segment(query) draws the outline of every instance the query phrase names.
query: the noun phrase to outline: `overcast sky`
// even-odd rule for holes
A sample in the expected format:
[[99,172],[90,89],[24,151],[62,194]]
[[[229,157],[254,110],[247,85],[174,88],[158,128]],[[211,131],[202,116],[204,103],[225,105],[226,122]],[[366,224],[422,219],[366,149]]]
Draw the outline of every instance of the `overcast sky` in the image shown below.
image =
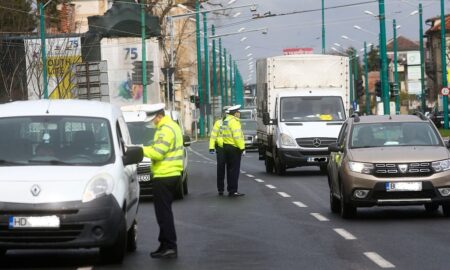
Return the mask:
[[[210,14],[209,23],[216,25],[218,35],[237,31],[244,26],[247,30],[263,27],[268,27],[268,33],[264,35],[258,32],[223,37],[223,44],[231,53],[234,59],[238,59],[239,68],[245,80],[249,73],[247,56],[250,52],[254,60],[271,56],[281,55],[283,48],[296,47],[312,47],[315,53],[321,53],[321,11],[251,20],[252,14],[249,8],[243,8],[230,11],[230,17],[216,17]],[[352,46],[359,49],[363,47],[363,41],[370,43],[378,44],[379,21],[375,17],[365,14],[366,9],[378,15],[378,2],[348,7],[326,10],[325,18],[326,24],[326,48],[329,52],[334,43],[338,43],[345,48]],[[422,2],[424,9],[424,20],[440,15],[440,0],[386,0],[386,12],[387,20],[386,24],[388,40],[392,38],[392,19],[397,19],[397,25],[401,25],[397,33],[415,41],[419,41],[419,18],[418,14],[410,16],[411,12],[418,9],[418,3]],[[308,10],[321,8],[321,0],[237,0],[230,5],[226,5],[231,0],[211,0],[210,3],[221,4],[225,6],[238,6],[255,3],[258,7],[256,13],[263,14],[267,12],[277,14]],[[325,8],[356,3],[369,2],[368,0],[325,0]],[[446,1],[446,12],[450,13],[450,1]],[[354,24],[362,27],[366,32],[355,29]],[[346,40],[340,37],[344,35],[356,41]],[[216,7],[204,5],[208,10]],[[237,12],[242,12],[238,17],[233,17]],[[424,23],[424,31],[429,28]],[[248,38],[241,42],[242,37]],[[254,74],[252,81],[256,80]],[[246,50],[246,46],[252,46]]]

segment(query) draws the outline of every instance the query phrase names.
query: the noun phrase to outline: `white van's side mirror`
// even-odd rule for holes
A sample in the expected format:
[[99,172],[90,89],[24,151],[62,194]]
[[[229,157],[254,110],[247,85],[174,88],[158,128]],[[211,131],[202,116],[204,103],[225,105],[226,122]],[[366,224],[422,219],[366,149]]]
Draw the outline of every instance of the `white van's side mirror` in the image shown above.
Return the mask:
[[142,161],[143,157],[143,148],[138,146],[128,146],[124,156],[123,157],[123,162],[125,166],[128,165],[136,164]]

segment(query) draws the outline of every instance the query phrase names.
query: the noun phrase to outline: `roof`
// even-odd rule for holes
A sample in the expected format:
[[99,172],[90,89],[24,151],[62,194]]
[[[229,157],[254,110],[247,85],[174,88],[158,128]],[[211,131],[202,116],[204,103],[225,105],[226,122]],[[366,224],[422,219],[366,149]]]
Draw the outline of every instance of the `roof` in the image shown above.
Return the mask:
[[[431,26],[425,33],[426,36],[435,32],[440,32],[441,30],[441,20],[440,16],[438,17],[434,17],[426,20],[426,24],[428,24]],[[448,15],[445,15],[445,26],[447,31],[450,30],[450,14],[446,14]]]
[[[400,35],[401,36],[397,36],[397,50],[400,51],[418,51],[420,48],[419,42],[413,41],[405,37]],[[387,51],[392,52],[394,43],[393,44],[393,39],[392,39],[388,41],[387,46]]]
[[46,116],[50,115],[55,116],[55,115],[64,116],[76,116],[97,117],[109,119],[113,119],[113,115],[120,115],[120,111],[119,108],[109,103],[89,100],[30,100],[28,101],[17,101],[0,105],[0,113],[1,117],[32,116]]
[[425,120],[421,120],[419,116],[415,115],[372,115],[368,116],[359,116],[360,121],[356,123],[359,124],[377,123],[396,122],[422,122]]

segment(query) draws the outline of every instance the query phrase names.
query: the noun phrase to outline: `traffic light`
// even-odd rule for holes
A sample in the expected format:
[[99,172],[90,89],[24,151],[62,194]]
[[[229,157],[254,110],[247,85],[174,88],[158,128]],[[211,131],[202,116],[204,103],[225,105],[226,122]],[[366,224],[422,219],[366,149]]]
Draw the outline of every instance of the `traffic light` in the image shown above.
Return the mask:
[[358,81],[357,79],[356,86],[356,91],[357,95],[359,98],[363,96],[364,96],[364,89],[363,82],[360,78]]
[[379,80],[377,80],[375,84],[375,92],[376,96],[381,97],[382,93],[381,85],[381,81]]

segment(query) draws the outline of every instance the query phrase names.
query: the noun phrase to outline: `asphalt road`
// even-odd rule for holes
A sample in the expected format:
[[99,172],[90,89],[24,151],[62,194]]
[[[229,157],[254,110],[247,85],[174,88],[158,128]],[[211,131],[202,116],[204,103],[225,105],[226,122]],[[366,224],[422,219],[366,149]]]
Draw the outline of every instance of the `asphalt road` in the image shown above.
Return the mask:
[[189,152],[189,195],[184,200],[173,203],[178,238],[179,258],[175,260],[157,260],[149,258],[149,252],[156,249],[158,229],[154,215],[152,202],[142,202],[139,211],[139,244],[137,252],[128,255],[122,265],[100,265],[96,250],[42,251],[11,251],[0,263],[1,268],[22,269],[26,268],[41,269],[229,269],[378,269],[386,268],[409,269],[449,269],[450,251],[450,219],[444,217],[440,211],[434,214],[427,214],[423,207],[393,207],[358,209],[358,218],[351,220],[343,220],[337,215],[331,213],[329,209],[327,180],[316,167],[288,170],[287,176],[281,177],[265,174],[263,162],[257,159],[257,153],[248,153],[243,159],[239,190],[247,195],[239,198],[219,197],[216,190],[214,156],[207,154],[207,143],[195,143]]

